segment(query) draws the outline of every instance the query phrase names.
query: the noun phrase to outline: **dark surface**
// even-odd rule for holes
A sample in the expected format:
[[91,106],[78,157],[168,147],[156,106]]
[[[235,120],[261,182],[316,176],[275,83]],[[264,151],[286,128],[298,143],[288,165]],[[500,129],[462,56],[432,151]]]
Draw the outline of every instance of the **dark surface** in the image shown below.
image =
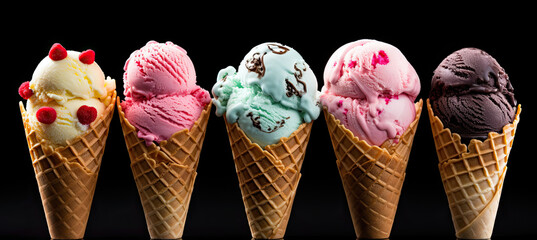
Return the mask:
[[484,51],[476,48],[463,48],[447,56],[439,65],[434,72],[431,83],[430,101],[435,115],[439,117],[445,127],[450,128],[452,132],[458,133],[465,143],[474,138],[482,140],[486,139],[489,132],[501,132],[504,126],[512,122],[516,112],[516,102],[512,85],[506,72],[494,58]]
[[[48,231],[20,117],[17,89],[22,82],[30,80],[34,69],[55,42],[61,43],[66,49],[80,51],[92,48],[96,53],[96,60],[106,75],[116,79],[118,95],[123,98],[123,66],[130,53],[151,40],[162,42],[171,41],[187,50],[196,68],[198,84],[205,89],[211,89],[219,70],[238,63],[251,48],[259,43],[273,41],[291,46],[301,54],[318,78],[319,86],[323,85],[322,75],[326,62],[333,52],[345,43],[365,38],[375,39],[389,43],[400,49],[421,77],[422,90],[417,99],[428,98],[433,71],[448,54],[464,47],[475,47],[485,50],[500,62],[509,75],[517,97],[523,108],[521,119],[509,160],[508,169],[492,239],[529,239],[537,237],[535,194],[533,190],[536,163],[532,153],[535,130],[531,118],[536,106],[533,102],[535,51],[530,15],[525,15],[522,7],[511,14],[506,6],[496,6],[488,11],[481,6],[473,10],[459,5],[436,7],[431,11],[420,5],[414,13],[405,8],[396,9],[398,14],[388,14],[385,2],[371,8],[360,4],[335,8],[328,3],[309,10],[289,9],[277,4],[263,7],[264,11],[250,12],[210,5],[212,12],[204,9],[138,6],[128,9],[114,9],[103,6],[95,8],[72,6],[69,12],[32,6],[44,14],[36,15],[23,12],[3,15],[3,77],[6,104],[2,121],[5,129],[13,130],[3,136],[4,149],[15,155],[2,157],[0,181],[0,239],[49,239]],[[223,119],[216,116],[213,111],[210,118],[186,225],[184,239],[251,239]],[[339,239],[354,239],[354,232],[325,121],[322,115],[313,125],[312,133],[285,239]],[[455,239],[447,201],[437,167],[438,162],[427,115],[424,110],[418,127],[392,232],[392,239]],[[149,239],[142,208],[130,168],[130,163],[116,110],[112,122],[86,233],[86,239]],[[144,9],[153,11],[151,16],[135,15]],[[466,25],[459,25],[452,19],[460,19]],[[510,16],[499,17],[498,11]]]
[[[388,239],[381,239],[384,240],[464,240],[451,237],[425,236],[418,237],[404,236],[399,237],[392,237]],[[280,240],[356,240],[356,237],[340,237],[327,236],[323,237],[286,237],[283,239],[277,239]],[[250,237],[236,237],[225,236],[221,237],[183,237],[182,240],[254,240]],[[149,240],[149,238],[137,237],[126,237],[104,238],[97,238],[87,237],[82,240],[143,240]],[[508,237],[495,237],[490,240],[530,240],[535,238],[531,236],[510,236]],[[48,238],[16,238],[22,240],[51,240]],[[480,239],[483,240],[488,240],[486,239]]]

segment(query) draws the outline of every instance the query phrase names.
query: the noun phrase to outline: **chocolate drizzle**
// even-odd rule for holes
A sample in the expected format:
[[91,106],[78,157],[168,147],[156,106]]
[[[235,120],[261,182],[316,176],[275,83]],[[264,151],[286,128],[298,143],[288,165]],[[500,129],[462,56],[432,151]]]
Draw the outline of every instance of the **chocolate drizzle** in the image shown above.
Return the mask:
[[259,78],[263,77],[265,73],[265,66],[263,61],[264,55],[267,53],[263,53],[263,55],[260,55],[262,54],[257,52],[253,54],[252,57],[246,60],[246,64],[245,65],[248,70],[248,71],[257,73]]
[[295,63],[294,67],[295,71],[294,75],[297,82],[303,85],[303,91],[299,91],[294,84],[291,83],[287,78],[285,79],[287,92],[286,95],[288,97],[292,97],[290,96],[295,95],[298,97],[302,97],[303,94],[307,92],[306,84],[305,82],[301,80],[303,76],[303,71],[307,71],[307,67],[304,65],[301,67],[297,66],[298,64],[299,63]]
[[286,47],[280,44],[267,44],[267,46],[273,53],[278,54],[284,54],[289,51],[289,48]]
[[[262,53],[258,52],[256,52],[250,58],[246,60],[246,64],[245,65],[247,69],[251,72],[254,72],[258,74],[258,78],[260,78],[264,76],[266,68],[265,69],[264,60],[264,56],[265,56],[267,52]],[[267,44],[267,47],[272,53],[280,55],[287,53],[290,49],[280,44]]]
[[246,116],[250,118],[253,126],[261,131],[266,133],[270,133],[274,132],[285,125],[285,120],[289,119],[291,117],[287,117],[279,121],[276,121],[276,124],[280,124],[271,128],[269,127],[266,131],[262,129],[261,124],[261,123],[259,120],[260,116],[254,117],[253,112],[249,112]]
[[296,95],[297,97],[301,97],[303,93],[298,90],[297,89],[294,84],[292,84],[287,78],[285,79],[286,85],[286,95],[287,97],[291,97],[292,95]]
[[294,75],[296,79],[297,82],[303,85],[304,91],[304,93],[307,92],[306,84],[305,82],[301,80],[303,75],[303,71],[306,71],[307,69],[307,68],[304,64],[302,68],[297,67],[297,64],[299,63],[295,63],[294,67],[295,71]]

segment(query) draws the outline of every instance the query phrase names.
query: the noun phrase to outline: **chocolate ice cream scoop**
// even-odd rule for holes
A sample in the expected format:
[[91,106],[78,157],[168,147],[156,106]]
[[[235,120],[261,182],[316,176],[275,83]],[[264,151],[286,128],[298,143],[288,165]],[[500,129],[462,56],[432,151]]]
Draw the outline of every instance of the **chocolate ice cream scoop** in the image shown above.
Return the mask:
[[453,132],[459,134],[464,142],[468,143],[470,139],[478,139],[483,140],[487,138],[489,131],[501,132],[504,125],[512,122],[516,112],[516,102],[512,85],[507,74],[494,58],[482,50],[474,48],[464,48],[453,53],[444,59],[434,72],[430,97],[431,105],[435,115],[439,117],[443,124]]

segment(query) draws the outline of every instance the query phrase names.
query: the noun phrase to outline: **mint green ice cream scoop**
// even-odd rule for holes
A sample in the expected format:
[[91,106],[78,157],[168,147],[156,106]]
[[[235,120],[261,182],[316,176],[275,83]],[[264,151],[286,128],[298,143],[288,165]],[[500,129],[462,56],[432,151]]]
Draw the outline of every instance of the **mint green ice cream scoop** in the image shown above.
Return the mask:
[[277,143],[280,138],[289,136],[302,124],[317,119],[321,110],[318,101],[317,79],[311,69],[298,52],[291,48],[278,43],[263,43],[253,48],[242,61],[238,70],[230,66],[221,70],[218,74],[216,84],[212,87],[213,102],[216,107],[216,115],[221,116],[225,114],[226,120],[231,124],[236,122],[253,143],[257,143],[262,147]]

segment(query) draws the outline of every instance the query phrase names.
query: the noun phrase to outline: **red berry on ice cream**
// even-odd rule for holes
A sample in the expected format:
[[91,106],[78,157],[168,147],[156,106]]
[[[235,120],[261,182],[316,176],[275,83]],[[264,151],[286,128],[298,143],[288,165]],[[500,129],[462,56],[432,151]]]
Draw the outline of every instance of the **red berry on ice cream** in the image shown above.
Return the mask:
[[79,60],[83,63],[88,64],[92,64],[95,60],[95,52],[93,50],[89,49],[87,50],[82,52],[79,56]]
[[54,61],[58,61],[66,58],[67,56],[67,50],[60,44],[58,43],[54,43],[49,52],[49,58]]
[[57,116],[57,114],[55,110],[53,108],[49,107],[41,107],[36,113],[36,117],[38,121],[44,124],[50,124],[54,122]]
[[22,83],[19,88],[18,91],[19,95],[24,99],[26,100],[30,98],[33,94],[33,92],[29,87],[29,81],[25,81],[27,82]]
[[77,117],[80,123],[83,124],[88,125],[92,123],[96,118],[97,116],[97,112],[96,108],[90,106],[84,105],[82,105],[77,111]]

